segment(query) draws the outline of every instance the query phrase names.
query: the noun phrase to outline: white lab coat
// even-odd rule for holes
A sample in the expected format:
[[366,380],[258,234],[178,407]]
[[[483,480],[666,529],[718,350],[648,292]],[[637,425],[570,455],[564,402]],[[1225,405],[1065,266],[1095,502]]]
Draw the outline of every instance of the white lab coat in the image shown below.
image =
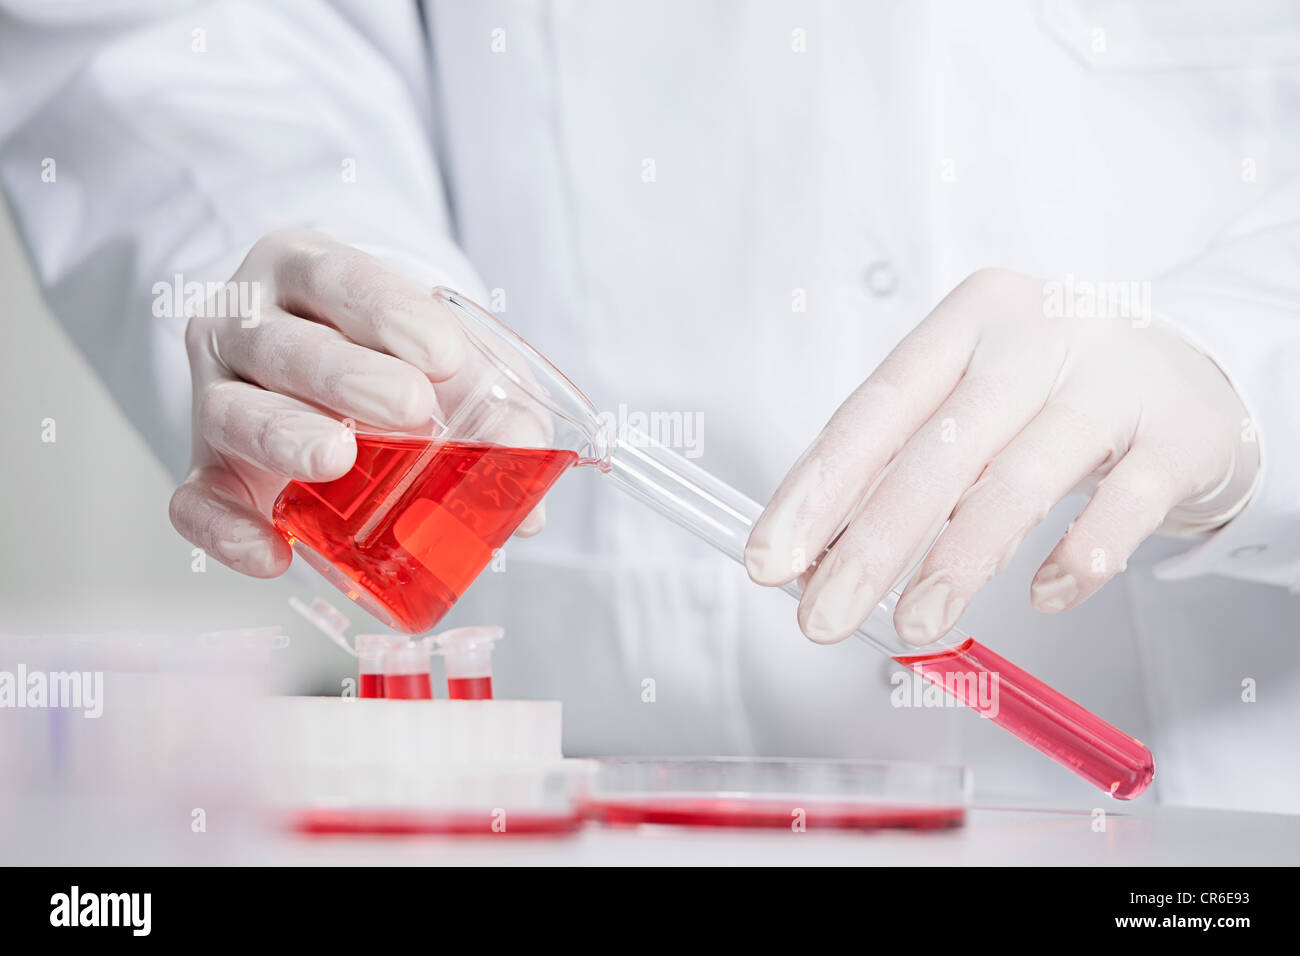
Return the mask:
[[[1112,0],[976,3],[428,2],[341,0],[194,3],[0,0],[9,15],[0,30],[0,176],[52,308],[176,476],[188,460],[188,390],[181,321],[152,317],[150,288],[161,279],[225,279],[257,236],[280,225],[313,225],[380,253],[424,282],[445,282],[491,301],[603,407],[700,415],[702,464],[762,500],[840,401],[953,284],[986,264],[1059,279],[1156,280],[1153,303],[1228,371],[1262,433],[1266,475],[1250,507],[1203,543],[1153,539],[1099,595],[1065,616],[1041,616],[1027,606],[1028,580],[1081,502],[1063,502],[962,619],[965,629],[1149,743],[1158,758],[1154,796],[1166,802],[1300,812],[1300,449],[1300,13],[1284,0],[1126,4]],[[496,669],[503,693],[565,700],[567,752],[800,754],[966,761],[985,791],[1098,798],[1086,785],[967,711],[891,707],[890,665],[856,642],[818,648],[799,636],[789,598],[751,586],[742,572],[591,474],[567,476],[553,493],[547,532],[507,548],[505,573],[484,573],[451,618],[507,626]],[[45,159],[57,163],[57,186],[40,181]]]

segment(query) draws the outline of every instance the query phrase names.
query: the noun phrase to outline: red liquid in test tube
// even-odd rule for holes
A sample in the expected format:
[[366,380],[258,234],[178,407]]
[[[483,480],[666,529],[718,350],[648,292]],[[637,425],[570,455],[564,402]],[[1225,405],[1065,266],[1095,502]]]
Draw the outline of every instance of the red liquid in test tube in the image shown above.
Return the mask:
[[457,628],[438,635],[432,640],[444,659],[449,697],[456,700],[489,700],[493,698],[491,655],[495,644],[503,638],[505,632],[501,627],[480,625]]
[[386,658],[389,650],[402,648],[408,643],[408,639],[399,635],[385,634],[358,634],[354,641],[358,664],[358,696],[362,698],[381,698],[385,696],[384,672],[387,665]]
[[433,698],[430,670],[430,649],[426,641],[407,641],[402,646],[388,649],[383,658],[383,677],[384,695],[387,699],[428,700]]
[[389,674],[383,676],[384,696],[389,699],[418,699],[425,700],[433,698],[431,680],[428,673],[421,674]]
[[943,689],[952,696],[1118,799],[1130,799],[1142,793],[1153,779],[1154,769],[1150,751],[1139,741],[1116,728],[974,640],[970,639],[958,646],[934,655],[901,656],[894,659]]
[[449,698],[455,700],[469,700],[492,699],[492,677],[482,677],[456,678],[449,677],[447,681]]

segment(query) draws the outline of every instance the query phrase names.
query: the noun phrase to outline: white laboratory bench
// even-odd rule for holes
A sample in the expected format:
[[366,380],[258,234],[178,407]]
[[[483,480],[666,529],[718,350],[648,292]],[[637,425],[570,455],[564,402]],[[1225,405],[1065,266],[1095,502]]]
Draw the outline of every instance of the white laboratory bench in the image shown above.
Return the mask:
[[659,827],[613,828],[589,827],[569,836],[396,837],[384,838],[274,836],[250,842],[236,863],[284,865],[452,865],[463,866],[526,865],[940,865],[1161,866],[1294,865],[1300,862],[1300,816],[1150,806],[1109,812],[1104,833],[1095,831],[1088,811],[972,808],[964,827],[946,831],[806,832]]
[[1091,807],[1031,806],[1025,799],[1001,801],[977,796],[963,827],[943,830],[807,831],[650,826],[622,828],[590,824],[569,835],[486,834],[481,836],[309,836],[267,826],[268,818],[260,812],[247,814],[210,807],[205,832],[192,832],[189,807],[113,800],[104,795],[46,793],[7,808],[0,799],[0,860],[11,865],[115,866],[163,865],[242,866],[510,866],[848,865],[995,866],[1294,866],[1300,863],[1300,816],[1108,802],[1104,831],[1096,830]]

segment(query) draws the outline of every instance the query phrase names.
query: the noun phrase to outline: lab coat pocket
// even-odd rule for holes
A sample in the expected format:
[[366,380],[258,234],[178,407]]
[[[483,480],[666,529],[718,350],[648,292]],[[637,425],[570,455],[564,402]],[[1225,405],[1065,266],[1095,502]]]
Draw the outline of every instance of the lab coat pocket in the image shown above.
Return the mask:
[[1139,3],[1126,0],[1042,0],[1043,25],[1054,38],[1089,67],[1104,72],[1147,72],[1193,70],[1235,70],[1300,64],[1300,7],[1291,0],[1235,0],[1231,3],[1212,0],[1153,0]]

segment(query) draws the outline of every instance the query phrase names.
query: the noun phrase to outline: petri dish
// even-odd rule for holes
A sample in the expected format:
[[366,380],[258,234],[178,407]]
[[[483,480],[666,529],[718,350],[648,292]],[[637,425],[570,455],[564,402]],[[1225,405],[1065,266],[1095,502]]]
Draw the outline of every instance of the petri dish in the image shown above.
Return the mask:
[[578,800],[579,811],[586,820],[608,826],[661,826],[787,829],[797,833],[806,830],[947,830],[964,825],[971,789],[971,773],[965,766],[904,762],[714,757],[704,758],[618,758],[595,759],[587,790]]
[[567,835],[577,831],[583,824],[583,818],[573,810],[528,810],[504,816],[489,808],[349,807],[345,808],[313,808],[300,810],[290,815],[286,826],[293,832],[307,836],[512,836]]

